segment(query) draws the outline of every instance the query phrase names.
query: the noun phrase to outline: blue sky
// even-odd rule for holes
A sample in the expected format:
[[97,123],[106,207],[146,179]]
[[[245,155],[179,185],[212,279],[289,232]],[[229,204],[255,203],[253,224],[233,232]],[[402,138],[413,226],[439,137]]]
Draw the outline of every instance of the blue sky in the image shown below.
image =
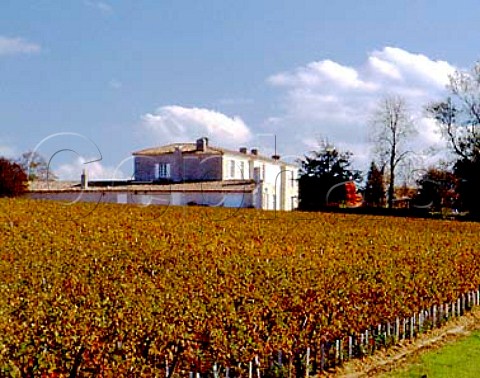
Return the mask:
[[[98,159],[97,146],[103,160],[88,165],[94,177],[111,178],[117,167],[127,174],[131,173],[130,153],[138,149],[178,141],[191,141],[199,136],[208,135],[213,143],[236,149],[241,146],[257,147],[269,154],[273,152],[273,134],[277,135],[279,153],[293,159],[312,149],[319,137],[327,137],[342,148],[353,150],[357,167],[364,168],[371,156],[368,140],[368,119],[376,102],[385,95],[398,94],[405,97],[421,130],[416,145],[423,148],[440,143],[432,124],[421,115],[422,104],[445,95],[444,87],[452,70],[470,68],[479,57],[480,24],[477,2],[461,1],[457,4],[445,1],[232,1],[100,1],[94,0],[46,1],[3,0],[0,8],[0,153],[12,158],[36,147],[49,159],[58,150],[68,150],[54,156],[52,164],[63,177],[78,177],[82,162]],[[63,131],[76,134],[50,137]]]

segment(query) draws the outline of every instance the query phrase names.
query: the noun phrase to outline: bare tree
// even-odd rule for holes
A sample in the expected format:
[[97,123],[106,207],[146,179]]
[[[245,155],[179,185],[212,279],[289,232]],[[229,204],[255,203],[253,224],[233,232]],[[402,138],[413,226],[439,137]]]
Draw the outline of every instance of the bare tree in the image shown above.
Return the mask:
[[20,165],[27,175],[29,181],[42,180],[40,181],[51,180],[56,180],[57,176],[49,169],[49,165],[45,159],[42,155],[35,151],[28,151],[21,155],[21,157],[16,161]]
[[450,78],[450,82],[447,88],[450,93],[451,97],[443,101],[431,104],[427,108],[429,115],[436,120],[456,159],[454,171],[459,180],[457,190],[460,197],[461,208],[469,211],[471,215],[480,216],[480,202],[477,197],[480,190],[480,177],[478,173],[480,169],[480,61],[469,71],[456,71]]
[[400,97],[393,96],[384,98],[379,102],[378,107],[372,115],[371,125],[371,137],[374,144],[374,150],[380,164],[381,170],[387,168],[388,191],[387,189],[388,208],[392,208],[395,195],[395,179],[397,169],[411,151],[407,149],[408,141],[417,133],[404,99]]
[[443,101],[431,104],[427,107],[427,111],[431,117],[436,120],[453,153],[461,159],[473,160],[480,154],[480,63],[479,61],[471,71],[456,71],[450,78],[450,82],[447,88],[453,96]]

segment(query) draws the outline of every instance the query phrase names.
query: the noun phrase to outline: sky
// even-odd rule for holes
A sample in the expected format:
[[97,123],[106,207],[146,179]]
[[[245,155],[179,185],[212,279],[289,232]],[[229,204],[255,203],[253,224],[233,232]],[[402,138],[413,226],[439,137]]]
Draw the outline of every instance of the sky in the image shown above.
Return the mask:
[[430,157],[423,152],[444,147],[434,122],[425,117],[424,106],[430,102],[447,97],[448,76],[456,70],[470,69],[479,58],[480,22],[477,2],[473,0],[447,1],[442,0],[352,1],[195,0],[101,0],[2,0],[0,7],[0,155],[13,159],[30,149],[42,154],[62,179],[78,179],[84,166],[93,178],[126,178],[132,174],[132,151],[175,142],[192,142],[199,137],[208,136],[211,144],[234,149],[257,147],[268,156],[276,151],[288,161],[293,161],[318,148],[318,141],[326,138],[340,149],[353,151],[354,166],[365,172],[373,154],[369,134],[369,125],[379,102],[387,96],[402,96],[419,131],[412,144],[425,165]]

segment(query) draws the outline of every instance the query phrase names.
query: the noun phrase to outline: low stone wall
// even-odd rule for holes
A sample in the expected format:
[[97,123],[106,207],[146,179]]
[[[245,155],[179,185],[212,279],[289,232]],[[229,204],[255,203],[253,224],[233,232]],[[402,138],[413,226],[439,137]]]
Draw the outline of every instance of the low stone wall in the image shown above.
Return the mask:
[[177,205],[181,206],[194,204],[199,205],[225,207],[253,207],[253,197],[252,193],[221,192],[213,192],[209,191],[199,192],[164,192],[160,193],[156,192],[122,191],[101,191],[97,190],[91,191],[86,190],[84,191],[34,191],[27,194],[27,198],[34,199],[63,201],[72,203],[77,202],[106,203],[138,204],[141,205]]

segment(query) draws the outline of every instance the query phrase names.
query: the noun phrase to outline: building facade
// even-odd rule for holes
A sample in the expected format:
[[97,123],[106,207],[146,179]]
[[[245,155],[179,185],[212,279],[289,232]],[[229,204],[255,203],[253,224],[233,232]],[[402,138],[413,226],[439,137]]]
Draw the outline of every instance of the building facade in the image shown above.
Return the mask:
[[266,157],[260,155],[257,149],[248,150],[244,146],[235,151],[209,145],[208,138],[200,138],[194,143],[177,143],[164,146],[145,149],[133,153],[134,159],[134,180],[138,183],[167,184],[211,182],[215,181],[224,183],[233,182],[254,183],[249,203],[251,207],[269,210],[294,210],[298,204],[298,166],[282,162],[278,156]]

